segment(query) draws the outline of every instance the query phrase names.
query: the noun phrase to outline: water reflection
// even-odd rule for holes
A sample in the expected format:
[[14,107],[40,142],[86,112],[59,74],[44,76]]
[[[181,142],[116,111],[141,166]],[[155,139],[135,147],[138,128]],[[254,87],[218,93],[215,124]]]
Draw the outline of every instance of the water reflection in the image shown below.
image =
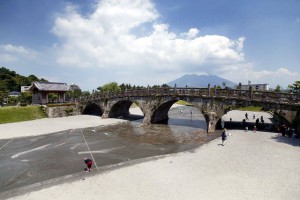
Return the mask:
[[[160,145],[173,144],[202,144],[215,138],[218,136],[218,132],[211,134],[207,134],[206,127],[206,123],[204,117],[199,110],[193,107],[189,106],[181,106],[177,107],[172,107],[168,113],[169,119],[168,124],[152,124],[148,126],[142,126],[143,119],[136,120],[130,121],[126,124],[118,125],[116,127],[106,128],[106,131],[110,131],[125,139],[133,140],[139,143],[144,143]],[[114,130],[107,130],[112,129]]]

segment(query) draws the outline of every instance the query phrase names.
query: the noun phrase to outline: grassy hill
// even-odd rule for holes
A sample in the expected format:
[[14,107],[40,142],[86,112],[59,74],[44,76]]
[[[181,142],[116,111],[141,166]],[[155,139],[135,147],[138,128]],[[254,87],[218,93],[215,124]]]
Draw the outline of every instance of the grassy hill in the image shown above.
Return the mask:
[[32,120],[44,118],[46,117],[46,114],[45,114],[40,106],[28,106],[24,107],[1,107],[0,110],[0,124],[7,123],[18,122]]

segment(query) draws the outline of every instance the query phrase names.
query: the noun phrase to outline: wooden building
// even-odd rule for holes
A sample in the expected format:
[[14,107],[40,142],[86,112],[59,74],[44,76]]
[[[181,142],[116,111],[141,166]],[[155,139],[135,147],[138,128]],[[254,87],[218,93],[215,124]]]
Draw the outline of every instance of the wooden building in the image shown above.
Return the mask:
[[32,104],[45,104],[49,103],[49,101],[48,94],[51,93],[57,94],[58,96],[57,102],[60,103],[66,102],[65,101],[65,94],[69,89],[68,85],[66,83],[46,82],[33,82],[29,89],[32,93]]

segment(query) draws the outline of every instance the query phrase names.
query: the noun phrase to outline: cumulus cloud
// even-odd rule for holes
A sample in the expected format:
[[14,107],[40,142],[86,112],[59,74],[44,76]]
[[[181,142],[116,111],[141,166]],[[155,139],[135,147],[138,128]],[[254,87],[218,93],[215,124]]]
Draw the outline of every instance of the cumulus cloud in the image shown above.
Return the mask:
[[24,48],[26,47],[20,46],[15,46],[10,44],[6,44],[4,45],[0,45],[0,59],[3,63],[4,62],[8,63],[17,61],[21,59],[30,59],[35,58],[36,54],[37,54],[35,51]]
[[179,33],[170,32],[168,24],[159,22],[159,14],[154,5],[150,0],[103,0],[98,3],[93,12],[88,15],[83,16],[77,11],[75,6],[68,5],[65,13],[56,18],[52,32],[61,39],[62,43],[56,47],[57,53],[57,62],[64,66],[90,68],[112,68],[120,70],[134,70],[139,71],[144,68],[158,72],[180,71],[185,72],[193,71],[204,66],[218,67],[224,65],[243,62],[244,58],[243,49],[244,36],[235,40],[219,35],[199,35],[200,31],[196,28],[192,28],[185,32]]
[[285,87],[299,79],[300,75],[298,72],[293,72],[288,69],[283,67],[272,71],[270,70],[255,70],[254,68],[254,64],[252,63],[242,63],[244,64],[228,66],[224,66],[216,70],[215,73],[220,74],[222,74],[222,77],[226,78],[235,82],[238,83],[240,82],[244,84],[247,84],[249,79],[252,83],[265,83],[270,84],[271,87],[274,88],[278,85]]

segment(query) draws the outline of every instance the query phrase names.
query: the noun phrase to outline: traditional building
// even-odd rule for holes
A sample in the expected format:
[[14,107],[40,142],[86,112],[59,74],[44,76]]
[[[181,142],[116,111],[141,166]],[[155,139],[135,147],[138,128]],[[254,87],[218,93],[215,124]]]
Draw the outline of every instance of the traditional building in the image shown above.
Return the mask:
[[65,102],[65,94],[69,89],[69,88],[66,83],[46,82],[33,82],[29,89],[32,93],[32,104],[45,104],[49,103],[48,94],[50,93],[54,93],[58,95],[58,103],[62,103]]

